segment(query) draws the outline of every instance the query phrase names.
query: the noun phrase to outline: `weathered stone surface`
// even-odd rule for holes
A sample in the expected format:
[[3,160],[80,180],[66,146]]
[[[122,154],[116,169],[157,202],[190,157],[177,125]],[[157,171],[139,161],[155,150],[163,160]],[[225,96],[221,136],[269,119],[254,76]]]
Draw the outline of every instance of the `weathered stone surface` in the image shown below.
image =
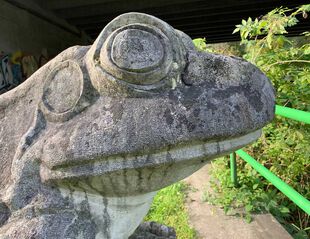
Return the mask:
[[137,228],[133,235],[130,236],[129,239],[176,239],[176,233],[174,229],[170,227],[154,222],[144,222]]
[[242,59],[200,52],[196,52],[189,37],[155,17],[138,13],[128,13],[118,17],[106,26],[91,47],[72,47],[61,53],[38,71],[22,85],[0,96],[0,238],[128,238],[140,223],[148,210],[156,191],[189,175],[201,167],[209,160],[241,147],[257,139],[260,135],[260,129],[274,117],[274,93],[269,80],[254,66]]

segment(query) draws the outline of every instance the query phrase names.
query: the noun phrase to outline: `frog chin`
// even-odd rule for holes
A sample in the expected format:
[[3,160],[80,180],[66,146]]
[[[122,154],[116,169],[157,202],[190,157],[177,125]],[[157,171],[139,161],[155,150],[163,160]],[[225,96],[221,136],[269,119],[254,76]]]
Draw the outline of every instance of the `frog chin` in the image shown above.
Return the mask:
[[41,165],[40,173],[41,177],[44,182],[50,182],[58,184],[62,188],[68,188],[78,190],[110,197],[129,196],[147,193],[156,191],[185,178],[195,172],[213,158],[219,157],[242,147],[254,141],[259,138],[261,134],[261,130],[257,130],[241,136],[227,139],[204,142],[186,143],[169,147],[141,155],[132,154],[124,155],[116,155],[105,157],[97,157],[93,160],[83,161],[73,164],[64,164],[51,168],[44,164]]
[[73,203],[75,208],[81,208],[84,203],[87,202],[91,218],[91,220],[95,222],[97,230],[96,238],[128,238],[130,237],[146,215],[150,207],[156,192],[152,192],[134,196],[114,197],[107,197],[97,194],[91,193],[87,191],[74,190],[66,188],[60,188],[60,192],[64,198],[70,198]]

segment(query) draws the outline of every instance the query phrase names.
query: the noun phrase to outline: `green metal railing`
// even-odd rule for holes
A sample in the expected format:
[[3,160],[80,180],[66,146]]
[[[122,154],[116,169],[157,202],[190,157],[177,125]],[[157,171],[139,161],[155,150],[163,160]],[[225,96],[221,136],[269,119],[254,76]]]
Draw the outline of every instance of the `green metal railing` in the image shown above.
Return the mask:
[[[265,167],[258,162],[243,150],[240,149],[230,154],[230,158],[231,180],[236,187],[238,185],[237,178],[237,172],[236,155],[237,155],[248,163],[258,172],[270,182],[278,189],[297,205],[309,215],[310,215],[310,201],[305,198],[295,190],[270,171]],[[286,117],[295,120],[303,122],[310,125],[310,113],[298,110],[276,105],[275,114]]]
[[307,124],[310,124],[310,112],[307,112],[294,109],[277,105],[276,104],[275,114],[278,115],[288,118],[298,121],[303,122]]

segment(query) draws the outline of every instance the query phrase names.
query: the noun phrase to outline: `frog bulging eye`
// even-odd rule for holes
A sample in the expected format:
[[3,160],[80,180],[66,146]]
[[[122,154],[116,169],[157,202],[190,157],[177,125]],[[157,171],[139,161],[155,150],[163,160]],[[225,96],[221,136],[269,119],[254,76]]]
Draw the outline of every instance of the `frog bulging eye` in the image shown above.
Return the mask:
[[155,84],[163,79],[168,74],[173,58],[169,39],[164,34],[153,27],[139,24],[133,24],[118,29],[109,36],[100,51],[100,65],[103,70],[120,80],[137,85],[148,85]]
[[84,86],[83,81],[83,74],[81,70],[79,65],[73,61],[67,60],[57,65],[48,75],[44,85],[41,106],[42,110],[50,121],[62,121],[66,120],[71,117],[75,113],[80,110],[79,102],[81,98],[83,91]]
[[108,24],[103,30],[87,54],[87,58],[86,63],[93,85],[100,93],[127,94],[127,96],[135,95],[139,92],[144,92],[157,91],[165,87],[170,88],[176,81],[185,65],[185,50],[177,33],[171,26],[157,18],[145,14],[137,13],[128,13],[118,17]]
[[154,34],[143,30],[135,29],[127,29],[122,31],[115,36],[109,50],[111,51],[111,59],[115,65],[120,68],[128,71],[135,72],[146,72],[150,70],[154,69],[162,63],[165,53],[163,45],[160,38]]

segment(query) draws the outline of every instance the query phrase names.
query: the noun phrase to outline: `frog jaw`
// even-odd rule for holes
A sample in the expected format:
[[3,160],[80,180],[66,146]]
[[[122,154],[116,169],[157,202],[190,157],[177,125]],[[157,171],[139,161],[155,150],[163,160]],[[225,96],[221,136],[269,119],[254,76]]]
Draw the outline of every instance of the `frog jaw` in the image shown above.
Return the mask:
[[261,130],[257,130],[245,135],[220,141],[215,141],[211,142],[179,145],[159,150],[153,153],[136,155],[115,155],[105,158],[98,157],[93,160],[86,161],[81,161],[76,164],[57,165],[52,169],[43,164],[41,167],[41,176],[44,181],[56,183],[62,188],[68,188],[108,196],[127,196],[147,193],[158,190],[176,182],[190,175],[204,165],[210,160],[216,157],[219,157],[244,146],[260,138]]

